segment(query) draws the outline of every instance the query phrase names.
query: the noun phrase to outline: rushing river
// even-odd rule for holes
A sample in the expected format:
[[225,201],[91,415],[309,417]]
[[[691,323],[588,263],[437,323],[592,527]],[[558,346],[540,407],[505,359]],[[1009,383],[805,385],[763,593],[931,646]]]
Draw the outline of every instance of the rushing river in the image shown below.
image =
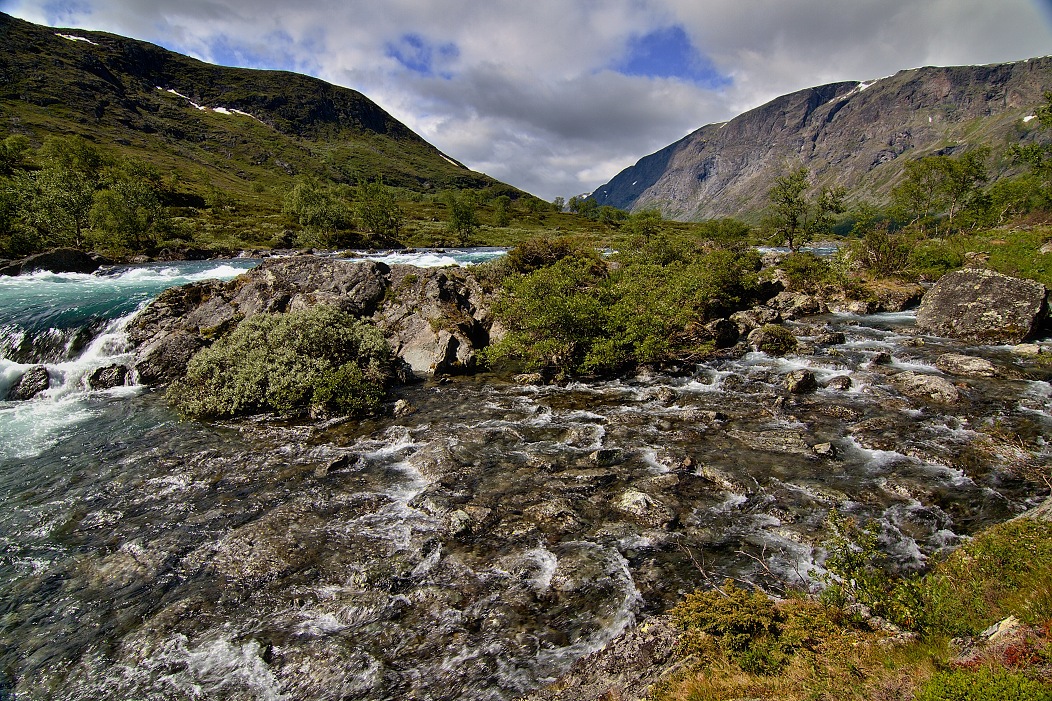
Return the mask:
[[[1028,468],[1049,460],[1052,398],[1048,375],[1000,346],[964,349],[944,339],[916,337],[912,313],[808,319],[795,330],[805,338],[840,330],[845,342],[781,360],[757,353],[706,362],[686,376],[647,374],[616,381],[531,388],[484,375],[404,387],[398,393],[417,410],[408,416],[347,423],[289,424],[266,419],[210,424],[179,420],[159,394],[137,386],[89,392],[83,380],[91,369],[129,360],[121,329],[130,314],[165,287],[207,277],[230,278],[254,263],[238,260],[121,269],[97,276],[40,274],[0,280],[0,397],[29,364],[46,364],[53,388],[26,402],[0,402],[0,699],[514,699],[559,674],[576,658],[605,644],[641,615],[661,611],[685,592],[729,576],[758,583],[807,582],[819,569],[823,521],[832,508],[880,523],[882,546],[900,567],[911,568],[983,526],[1007,518],[1034,504],[1046,490],[1025,480]],[[899,370],[936,374],[935,357],[964,350],[987,358],[1014,379],[957,379],[964,399],[952,406],[905,398],[887,378]],[[850,376],[851,388],[785,397],[784,373],[805,366],[822,380]],[[405,262],[443,264],[471,259],[427,252]],[[829,442],[837,457],[816,455],[813,446]]]

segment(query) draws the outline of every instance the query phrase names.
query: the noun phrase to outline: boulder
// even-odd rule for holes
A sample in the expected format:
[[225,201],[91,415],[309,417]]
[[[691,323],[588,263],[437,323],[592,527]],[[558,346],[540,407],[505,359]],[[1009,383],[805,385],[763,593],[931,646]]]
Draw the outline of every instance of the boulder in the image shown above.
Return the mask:
[[30,273],[36,271],[44,270],[56,273],[75,273],[90,274],[111,261],[96,255],[69,248],[60,248],[52,251],[33,255],[0,268],[0,274],[9,276]]
[[617,511],[631,518],[642,526],[649,528],[665,528],[671,523],[675,514],[670,508],[650,495],[635,489],[629,488],[619,494],[612,502],[612,507]]
[[786,374],[785,381],[785,385],[788,391],[793,394],[803,394],[815,392],[818,388],[818,384],[814,373],[809,370],[803,369],[797,369]]
[[829,389],[844,391],[849,390],[853,384],[852,379],[846,375],[840,375],[829,379],[824,386]]
[[925,332],[981,344],[1018,344],[1034,334],[1047,316],[1047,289],[1038,282],[1010,277],[989,270],[965,269],[946,274],[923,297],[917,316],[917,326]]
[[140,380],[145,384],[151,385],[171,382],[185,375],[188,362],[196,352],[207,345],[206,340],[196,334],[181,330],[162,335],[137,350],[135,368]]
[[39,365],[30,368],[18,379],[8,392],[7,401],[23,401],[31,399],[50,387],[50,378],[46,367]]
[[956,403],[960,398],[960,394],[957,388],[945,378],[906,371],[893,375],[890,379],[900,391],[908,396],[948,404]]
[[126,382],[129,371],[127,367],[117,364],[98,368],[88,375],[88,385],[91,390],[103,390],[115,387],[123,386]]
[[936,367],[948,374],[971,377],[996,377],[999,373],[993,364],[982,358],[960,354],[948,353],[938,357],[935,363]]
[[767,302],[768,306],[780,312],[782,318],[789,320],[820,314],[828,311],[826,305],[814,296],[799,292],[783,291]]
[[775,324],[781,322],[781,316],[779,312],[769,307],[761,305],[748,310],[741,311],[733,313],[728,319],[738,327],[740,335],[747,334],[752,330],[768,324]]
[[729,348],[734,346],[738,342],[741,332],[739,325],[729,319],[718,319],[705,324],[705,334],[715,343],[716,348]]

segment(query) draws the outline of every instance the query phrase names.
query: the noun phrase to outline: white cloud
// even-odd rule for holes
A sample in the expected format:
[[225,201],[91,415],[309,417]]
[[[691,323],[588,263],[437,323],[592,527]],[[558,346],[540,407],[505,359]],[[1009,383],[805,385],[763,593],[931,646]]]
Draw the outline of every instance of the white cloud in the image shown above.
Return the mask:
[[[1052,30],[1037,1],[1021,0],[855,0],[845,3],[811,0],[511,0],[422,2],[418,0],[301,0],[296,3],[274,0],[77,0],[51,4],[34,0],[0,0],[0,9],[33,22],[105,30],[150,41],[212,61],[298,70],[361,91],[455,159],[546,198],[592,190],[624,167],[707,123],[722,121],[784,93],[827,82],[875,78],[914,66],[998,62],[1045,54],[1052,45]],[[675,80],[623,76],[608,69],[622,58],[632,38],[675,25],[684,28],[695,48],[732,82],[720,90]],[[433,71],[413,71],[391,49],[417,46]]]

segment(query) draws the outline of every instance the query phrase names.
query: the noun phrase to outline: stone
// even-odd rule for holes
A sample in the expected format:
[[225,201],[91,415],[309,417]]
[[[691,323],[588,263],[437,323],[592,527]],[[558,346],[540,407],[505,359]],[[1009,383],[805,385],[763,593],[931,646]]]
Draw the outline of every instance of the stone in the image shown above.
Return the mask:
[[816,392],[818,385],[815,375],[812,371],[804,369],[797,369],[786,374],[785,379],[785,385],[787,390],[793,394],[803,394]]
[[46,366],[38,365],[27,369],[10,389],[7,395],[7,401],[25,401],[33,398],[50,387],[50,378]]
[[948,353],[938,357],[935,362],[937,368],[948,374],[971,377],[984,377],[989,378],[998,376],[998,372],[994,365],[987,360],[982,358],[960,354]]
[[1037,357],[1042,353],[1042,349],[1040,345],[1032,343],[1015,344],[1011,349],[1014,354],[1026,357]]
[[393,415],[396,417],[403,417],[411,415],[417,411],[415,407],[411,403],[404,399],[398,399],[395,403],[393,409]]
[[907,396],[948,404],[957,403],[960,399],[960,394],[957,388],[945,378],[906,371],[895,374],[890,378],[894,385]]
[[743,443],[752,449],[761,451],[801,455],[807,455],[811,453],[811,449],[806,440],[802,431],[787,429],[771,429],[763,431],[753,431],[732,429],[727,432],[729,436]]
[[775,324],[781,322],[781,316],[779,312],[766,306],[759,306],[751,309],[733,313],[728,319],[739,328],[739,335],[746,334],[753,330],[768,324]]
[[826,388],[841,391],[849,390],[853,384],[851,377],[846,375],[841,375],[830,378],[824,385]]
[[837,331],[835,332],[828,332],[822,333],[815,337],[815,344],[818,346],[843,345],[846,341],[846,335],[842,332]]
[[625,457],[622,450],[618,449],[599,449],[594,451],[588,456],[590,461],[594,464],[600,467],[608,467],[619,464],[624,461]]
[[840,453],[835,446],[828,442],[823,443],[817,444],[812,447],[812,451],[816,456],[831,459],[836,459]]
[[892,364],[893,359],[892,355],[886,351],[879,351],[871,358],[868,364],[870,366],[884,366]]
[[789,320],[820,314],[829,310],[817,297],[799,292],[783,291],[767,302],[770,307],[777,310],[781,315],[782,319]]
[[122,365],[114,364],[109,366],[98,368],[88,375],[88,385],[91,390],[103,390],[125,385],[129,373],[129,369]]
[[0,269],[0,275],[20,275],[42,270],[58,273],[73,273],[90,274],[111,261],[96,255],[69,248],[60,248],[49,252],[32,255],[22,260],[7,265]]
[[925,332],[980,344],[1019,344],[1034,334],[1046,318],[1048,310],[1046,287],[1038,282],[1010,277],[989,270],[965,269],[946,274],[923,297],[917,316],[917,327]]
[[198,335],[184,331],[176,331],[168,334],[159,334],[157,338],[137,350],[135,369],[141,381],[149,385],[171,382],[185,375],[187,365],[195,353],[206,345],[206,341]]
[[620,493],[614,500],[612,506],[615,510],[630,517],[642,526],[650,528],[666,528],[674,518],[674,512],[667,506],[653,497],[641,491],[630,488]]
[[544,376],[540,373],[524,373],[513,376],[513,381],[517,384],[525,386],[537,386],[545,384]]

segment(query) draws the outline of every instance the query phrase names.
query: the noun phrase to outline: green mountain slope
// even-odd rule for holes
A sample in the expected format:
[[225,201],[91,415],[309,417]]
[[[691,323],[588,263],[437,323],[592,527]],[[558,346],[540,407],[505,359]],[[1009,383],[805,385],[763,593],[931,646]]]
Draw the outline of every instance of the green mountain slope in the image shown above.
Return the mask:
[[118,151],[150,161],[173,176],[191,203],[215,189],[249,200],[263,192],[285,188],[299,175],[346,183],[383,177],[388,184],[420,192],[453,188],[508,187],[449,158],[360,93],[290,72],[228,68],[207,64],[148,43],[104,33],[41,27],[0,13],[0,137],[25,133],[36,145],[49,135],[77,134]]

